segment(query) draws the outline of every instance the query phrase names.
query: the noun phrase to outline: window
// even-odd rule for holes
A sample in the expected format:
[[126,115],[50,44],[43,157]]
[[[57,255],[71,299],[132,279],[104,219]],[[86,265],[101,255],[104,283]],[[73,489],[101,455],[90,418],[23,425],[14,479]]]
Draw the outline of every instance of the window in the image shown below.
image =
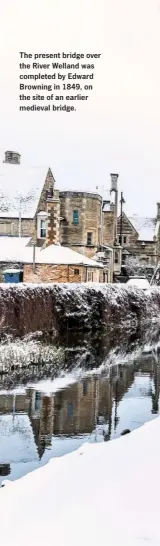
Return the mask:
[[36,390],[35,401],[35,410],[39,410],[41,406],[41,393],[37,391]]
[[86,395],[87,393],[88,387],[87,389],[88,386],[87,381],[84,381],[83,384],[83,395]]
[[46,222],[45,220],[41,220],[40,225],[40,236],[41,238],[45,238],[46,236]]
[[127,237],[125,235],[123,238],[123,243],[126,244],[127,242]]
[[94,280],[94,273],[90,271],[88,271],[87,274],[87,282],[93,282]]
[[91,246],[92,244],[92,234],[93,233],[89,232],[87,234],[87,246]]
[[0,222],[0,234],[3,235],[11,235],[12,233],[12,226],[11,222]]
[[107,272],[103,272],[103,282],[106,283],[108,282],[108,276]]
[[118,264],[119,263],[119,259],[118,252],[115,252],[115,264]]
[[74,275],[79,275],[79,269],[74,269]]
[[78,224],[79,222],[79,214],[78,210],[74,210],[73,213],[73,222],[74,224]]
[[52,199],[53,197],[53,187],[51,186],[48,190],[47,188],[46,195],[47,200],[48,199]]
[[121,236],[119,236],[119,244],[121,244]]
[[71,403],[69,403],[67,408],[67,412],[68,416],[72,416],[73,414],[73,404]]

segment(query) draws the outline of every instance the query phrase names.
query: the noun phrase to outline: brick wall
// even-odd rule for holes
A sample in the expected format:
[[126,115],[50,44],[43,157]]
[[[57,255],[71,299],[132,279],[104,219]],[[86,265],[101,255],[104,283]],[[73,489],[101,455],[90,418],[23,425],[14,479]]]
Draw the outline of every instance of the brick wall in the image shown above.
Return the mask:
[[43,282],[65,282],[78,282],[78,283],[87,281],[87,277],[91,272],[93,275],[91,281],[93,277],[93,282],[99,282],[100,275],[99,268],[87,268],[83,266],[73,265],[74,266],[62,265],[38,264],[37,263],[34,274],[33,269],[33,264],[25,264],[24,267],[24,276],[23,278],[24,282],[38,283]]

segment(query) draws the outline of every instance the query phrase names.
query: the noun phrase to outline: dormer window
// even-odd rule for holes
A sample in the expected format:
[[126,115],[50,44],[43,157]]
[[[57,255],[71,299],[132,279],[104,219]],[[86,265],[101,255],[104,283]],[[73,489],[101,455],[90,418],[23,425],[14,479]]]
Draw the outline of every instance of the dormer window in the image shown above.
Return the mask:
[[47,213],[43,211],[42,211],[37,214],[37,239],[45,239],[47,234]]

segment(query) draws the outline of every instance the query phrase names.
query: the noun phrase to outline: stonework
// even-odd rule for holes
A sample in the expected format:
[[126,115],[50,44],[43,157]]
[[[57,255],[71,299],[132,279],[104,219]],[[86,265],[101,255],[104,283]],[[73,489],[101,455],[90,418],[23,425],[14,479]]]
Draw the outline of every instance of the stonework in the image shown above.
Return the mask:
[[48,216],[47,224],[47,228],[46,245],[55,244],[59,243],[60,237],[59,229],[60,223],[60,202],[58,197],[57,195],[57,199],[53,199],[47,200],[47,218]]
[[[123,214],[122,221],[122,233],[123,238],[122,243],[123,249],[127,250],[127,251],[131,256],[138,257],[142,263],[147,263],[150,265],[155,265],[159,259],[159,233],[157,239],[152,241],[143,241],[139,240],[139,234],[125,214]],[[118,238],[120,237],[120,218],[118,218],[118,224],[117,228]],[[125,243],[123,242],[125,237]]]
[[106,211],[108,212],[103,212],[103,244],[106,245],[113,246],[114,242],[114,211]]
[[[100,243],[101,219],[101,205],[102,201],[101,197],[96,194],[92,194],[83,192],[64,192],[60,192],[60,214],[61,218],[60,233],[60,244],[71,247],[72,249],[84,254],[89,257],[92,257],[95,253]],[[74,210],[77,214],[78,220],[76,224],[74,221]]]
[[62,283],[69,282],[73,283],[90,282],[99,282],[100,272],[100,268],[93,268],[82,266],[76,265],[70,266],[72,265],[63,265],[41,264],[36,264],[35,269],[35,273],[32,264],[24,264],[24,270],[23,281],[26,282],[37,283],[41,282],[46,283],[53,282]]

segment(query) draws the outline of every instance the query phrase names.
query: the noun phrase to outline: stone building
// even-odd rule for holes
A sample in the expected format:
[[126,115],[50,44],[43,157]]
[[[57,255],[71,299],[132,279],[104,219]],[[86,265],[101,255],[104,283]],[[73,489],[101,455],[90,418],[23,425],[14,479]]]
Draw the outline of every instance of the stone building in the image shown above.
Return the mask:
[[[88,257],[92,258],[99,251],[103,251],[105,264],[103,282],[113,281],[113,269],[120,269],[119,250],[112,250],[114,233],[115,217],[114,210],[109,214],[102,202],[102,197],[95,193],[72,191],[59,192],[55,187],[55,181],[51,169],[34,167],[29,169],[21,165],[20,154],[13,152],[6,152],[4,161],[0,168],[0,191],[1,195],[0,204],[0,237],[4,236],[13,237],[31,237],[32,241],[39,247],[44,247],[51,244],[60,244],[71,248]],[[105,236],[103,242],[102,231],[103,219]],[[102,243],[107,243],[107,247],[102,247]],[[93,276],[91,273],[89,276],[91,281]],[[80,275],[83,279],[85,275]]]
[[125,213],[122,214],[122,223],[120,217],[118,218],[117,229],[117,234],[119,242],[121,241],[121,234],[122,236],[122,244],[124,256],[130,256],[138,258],[142,264],[155,265],[159,259],[160,253],[160,205],[158,202],[157,207],[157,216],[154,218],[139,217],[135,215],[132,217],[127,217]]
[[0,235],[31,237],[36,242],[37,246],[42,246],[45,244],[56,243],[60,242],[63,246],[68,246],[89,257],[93,256],[100,242],[101,220],[101,210],[102,198],[98,195],[93,193],[77,192],[59,192],[55,187],[55,181],[50,168],[40,167],[36,167],[28,168],[21,165],[20,156],[17,152],[6,152],[4,161],[0,168],[0,192],[1,196],[0,203]]
[[9,282],[13,282],[12,277],[17,270],[21,270],[21,279],[25,282],[79,282],[103,282],[103,265],[100,263],[76,252],[69,248],[50,244],[45,248],[31,245],[31,239],[26,237],[0,237],[0,282],[4,282],[4,273],[8,271],[9,277]]
[[84,192],[70,191],[60,192],[60,212],[61,216],[60,231],[60,240],[61,244],[68,246],[74,250],[84,254],[89,257],[93,257],[97,249],[101,242],[101,217],[102,199],[98,194]]

